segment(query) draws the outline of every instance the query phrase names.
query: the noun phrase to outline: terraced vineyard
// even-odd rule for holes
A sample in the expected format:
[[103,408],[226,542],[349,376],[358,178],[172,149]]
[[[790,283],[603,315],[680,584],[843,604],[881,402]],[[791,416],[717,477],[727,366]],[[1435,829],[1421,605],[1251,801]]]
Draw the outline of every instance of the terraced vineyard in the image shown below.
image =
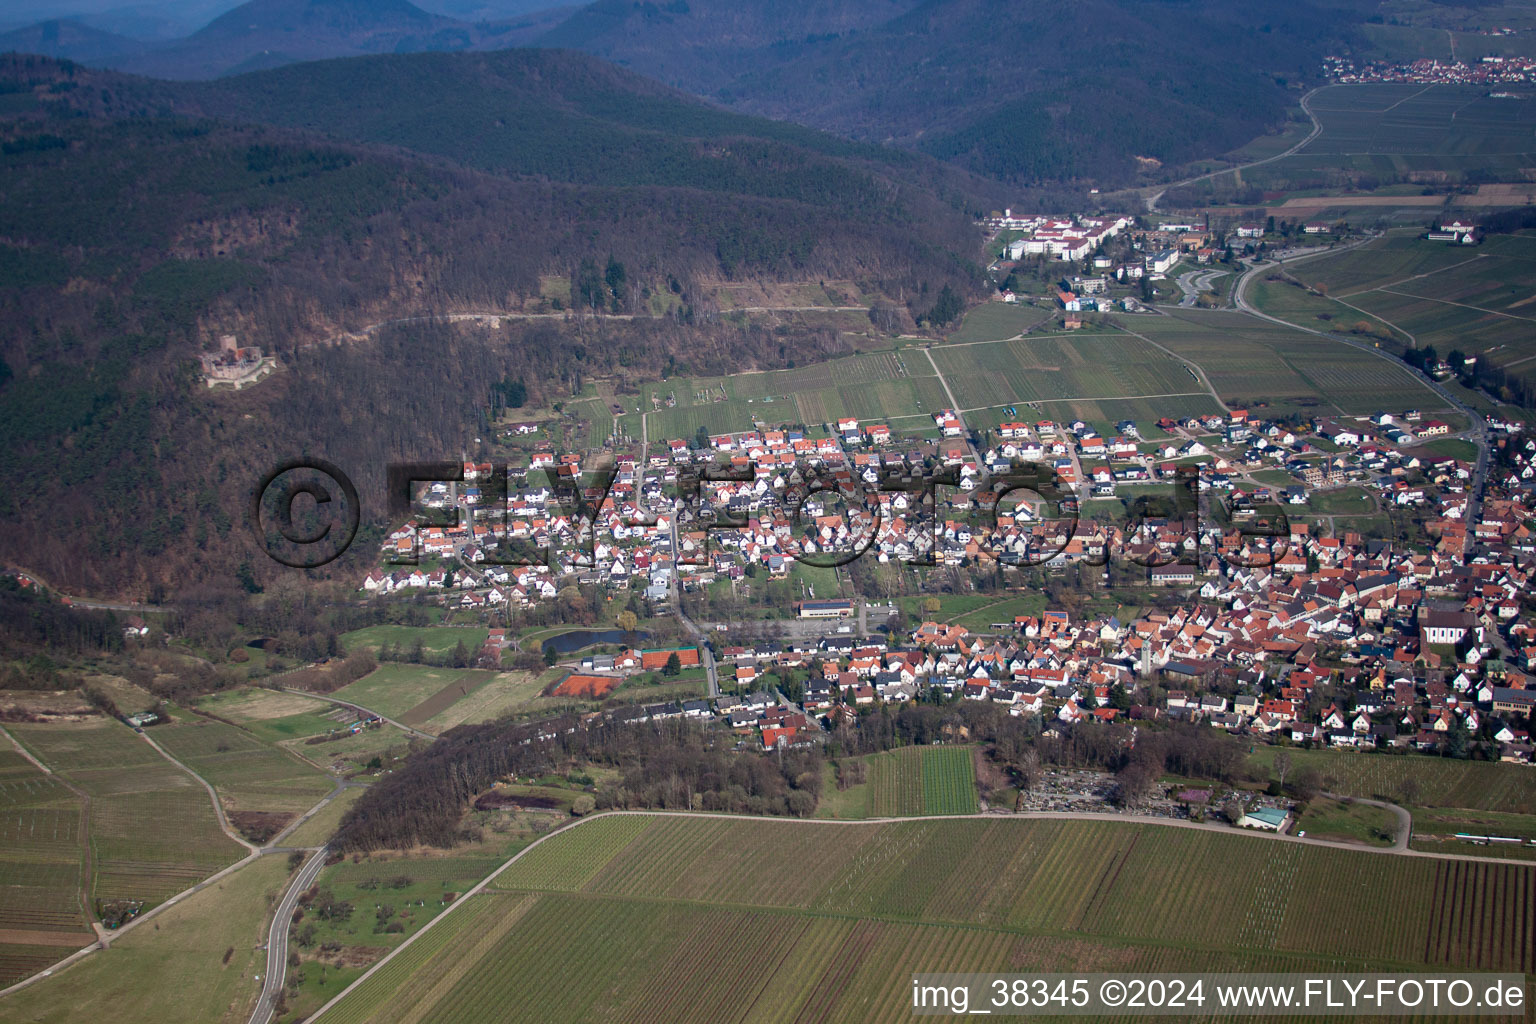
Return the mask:
[[1291,844],[1243,834],[1125,823],[1006,818],[855,824],[698,816],[609,815],[583,823],[535,848],[340,1003],[321,1022],[505,1019],[532,1005],[545,1021],[886,1021],[904,1016],[913,971],[1052,970],[1404,970],[1426,966],[1531,972],[1536,966],[1536,866],[1437,861]]

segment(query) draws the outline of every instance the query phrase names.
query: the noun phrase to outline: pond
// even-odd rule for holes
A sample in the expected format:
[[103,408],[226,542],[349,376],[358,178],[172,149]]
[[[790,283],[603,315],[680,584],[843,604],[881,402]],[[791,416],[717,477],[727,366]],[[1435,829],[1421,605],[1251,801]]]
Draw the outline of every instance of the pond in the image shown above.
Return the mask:
[[649,638],[649,634],[643,631],[637,631],[631,635],[620,629],[597,630],[579,629],[563,633],[544,641],[541,649],[553,648],[558,655],[567,655],[596,644],[616,644],[633,643],[638,645]]

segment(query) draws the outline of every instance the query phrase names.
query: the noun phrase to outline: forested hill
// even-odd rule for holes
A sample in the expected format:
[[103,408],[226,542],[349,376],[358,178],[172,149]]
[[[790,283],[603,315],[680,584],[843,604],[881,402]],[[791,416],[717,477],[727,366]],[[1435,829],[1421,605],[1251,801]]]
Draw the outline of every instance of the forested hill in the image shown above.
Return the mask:
[[1004,200],[997,183],[955,170],[933,159],[889,147],[854,142],[789,123],[733,113],[579,52],[518,49],[486,53],[426,53],[316,62],[169,89],[178,108],[221,117],[293,127],[441,155],[481,170],[567,182],[612,186],[653,185],[680,186],[825,204],[860,217],[880,217],[894,186],[905,186],[906,216],[917,216],[931,230],[938,227],[923,208],[937,194],[974,215]]
[[[920,313],[943,285],[972,291],[978,282],[970,214],[871,169],[871,161],[775,143],[791,178],[794,152],[842,178],[833,192],[772,191],[773,167],[736,156],[747,144],[722,138],[712,159],[759,194],[667,184],[659,161],[650,183],[613,187],[475,170],[406,150],[324,139],[297,130],[176,115],[176,87],[36,58],[0,59],[0,313],[0,474],[8,483],[0,499],[0,562],[31,567],[67,590],[142,596],[155,581],[184,585],[241,579],[259,585],[275,568],[253,557],[243,523],[251,483],[277,460],[314,452],[346,466],[380,512],[384,465],[393,458],[442,458],[483,433],[481,416],[507,365],[521,368],[535,403],[558,401],[593,375],[726,371],[807,362],[841,351],[836,332],[745,328],[713,318],[708,289],[721,279],[855,280],[871,290],[907,295]],[[393,318],[435,311],[542,308],[541,278],[568,278],[611,257],[625,266],[629,290],[611,303],[640,320],[530,323],[497,331],[393,331],[365,343],[316,348],[308,343]],[[207,392],[194,357],[223,332],[282,355],[280,374],[239,395]],[[666,292],[665,314],[652,316],[648,296]],[[330,568],[345,578],[359,567],[343,561]]]
[[[1137,175],[1139,155],[1169,164],[1221,153],[1259,134],[1295,102],[1295,87],[1316,76],[1323,54],[1349,48],[1367,4],[1341,0],[1077,0],[937,0],[869,5],[829,2],[805,5],[778,0],[693,0],[665,5],[598,0],[543,37],[540,44],[576,48],[718,99],[738,110],[791,120],[859,139],[896,142],[1016,183],[1067,178],[1119,183]],[[887,17],[868,24],[857,13],[883,11]]]
[[469,22],[424,10],[406,0],[247,0],[184,38],[149,42],[95,33],[75,23],[40,23],[0,37],[0,49],[75,58],[119,70],[174,79],[202,79],[302,61],[372,53],[449,51],[522,45],[560,22],[567,12],[552,10],[491,22]]

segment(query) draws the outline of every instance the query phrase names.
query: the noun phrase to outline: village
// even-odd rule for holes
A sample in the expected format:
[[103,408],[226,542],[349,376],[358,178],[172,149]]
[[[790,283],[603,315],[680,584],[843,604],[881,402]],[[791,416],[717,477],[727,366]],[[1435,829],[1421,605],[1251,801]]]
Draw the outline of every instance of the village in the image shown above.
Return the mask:
[[[676,654],[684,666],[710,662],[710,699],[627,705],[606,711],[624,722],[679,717],[721,720],[762,749],[822,741],[827,731],[877,705],[926,700],[988,701],[1057,726],[1181,721],[1308,746],[1466,753],[1475,745],[1502,761],[1530,762],[1529,720],[1536,701],[1536,636],[1520,614],[1536,540],[1528,525],[1536,476],[1536,443],[1496,417],[1486,424],[1496,452],[1491,467],[1425,446],[1464,432],[1412,410],[1282,424],[1245,411],[1143,425],[1123,421],[1107,439],[1081,422],[1014,421],[974,436],[944,409],[933,416],[940,441],[900,439],[885,425],[840,420],[815,440],[789,427],[669,441],[648,457],[620,454],[608,469],[605,491],[579,455],[543,451],[499,481],[490,463],[464,465],[463,480],[426,483],[420,515],[389,535],[382,563],[361,584],[368,594],[433,593],[447,608],[505,615],[555,599],[573,583],[612,600],[638,597],[652,615],[669,613],[685,593],[789,574],[797,564],[869,558],[882,565],[951,567],[965,573],[1103,567],[1112,560],[1136,565],[1167,599],[1130,620],[1049,610],[971,629],[930,619],[905,630],[857,628],[863,600],[815,595],[767,614],[805,626],[786,641],[730,644],[730,625],[668,651],[589,656],[562,686],[596,695]],[[1370,497],[1394,529],[1330,531],[1318,500],[1344,488]],[[1123,521],[1093,515],[1128,494],[1165,495],[1194,491],[1171,515]],[[1022,501],[998,490],[1028,465]],[[508,631],[495,630],[488,646],[505,649]]]
[[1409,62],[1374,61],[1357,64],[1347,58],[1332,56],[1324,58],[1324,74],[1330,81],[1342,84],[1389,82],[1459,85],[1496,85],[1529,83],[1536,72],[1536,60],[1524,57],[1489,54],[1470,64],[1459,60],[1444,61],[1431,58],[1423,58]]

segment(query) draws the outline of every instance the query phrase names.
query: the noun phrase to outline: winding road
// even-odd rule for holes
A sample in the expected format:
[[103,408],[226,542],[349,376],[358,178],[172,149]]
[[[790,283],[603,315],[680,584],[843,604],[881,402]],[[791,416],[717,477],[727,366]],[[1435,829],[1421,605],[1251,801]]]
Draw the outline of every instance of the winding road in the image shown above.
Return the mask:
[[1244,164],[1225,168],[1161,186],[1152,186],[1158,190],[1146,198],[1146,209],[1148,213],[1156,212],[1158,205],[1166,191],[1266,164],[1294,155],[1322,134],[1322,126],[1310,107],[1310,101],[1321,87],[1317,87],[1305,94],[1300,101],[1301,108],[1312,122],[1313,126],[1309,134],[1299,142],[1279,154]]
[[328,848],[323,846],[314,850],[295,876],[277,906],[270,926],[267,947],[267,967],[263,979],[263,989],[250,1018],[250,1024],[267,1024],[273,1017],[282,991],[287,967],[289,927],[299,896],[312,885],[325,863]]

